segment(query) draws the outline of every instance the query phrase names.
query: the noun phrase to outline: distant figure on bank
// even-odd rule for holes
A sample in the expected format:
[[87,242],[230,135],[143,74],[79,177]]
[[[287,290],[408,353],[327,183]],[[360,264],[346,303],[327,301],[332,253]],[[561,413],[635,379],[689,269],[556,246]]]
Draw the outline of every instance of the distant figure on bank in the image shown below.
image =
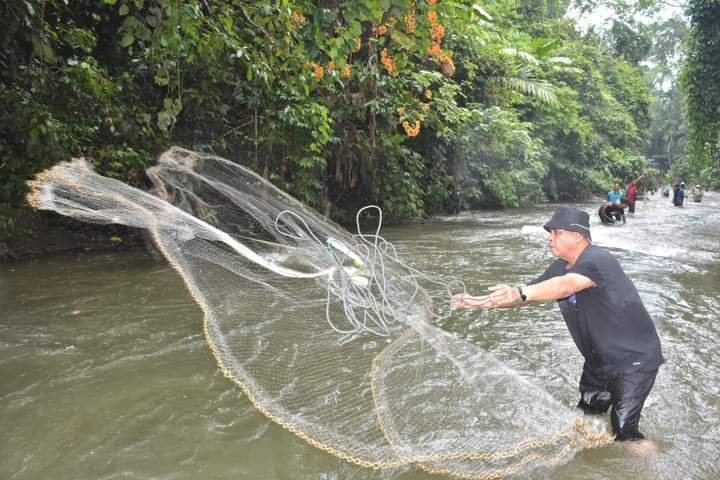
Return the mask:
[[685,194],[685,183],[681,181],[679,185],[675,185],[673,193],[673,204],[676,206],[682,206],[684,202]]
[[631,449],[643,455],[656,452],[655,444],[644,439],[638,428],[642,407],[653,386],[659,366],[664,362],[660,341],[654,323],[644,306],[634,285],[615,258],[605,250],[592,244],[588,213],[575,208],[559,207],[544,227],[550,233],[549,246],[556,259],[541,275],[525,286],[496,285],[489,288],[490,295],[478,297],[462,294],[453,297],[453,309],[487,309],[523,306],[533,302],[558,301],[562,315],[576,345],[585,359],[579,384],[580,396],[578,407],[590,414],[604,414],[611,406],[611,425],[617,441],[634,441]]
[[450,214],[455,215],[459,214],[461,212],[462,204],[462,193],[459,188],[451,188],[448,197],[448,209]]

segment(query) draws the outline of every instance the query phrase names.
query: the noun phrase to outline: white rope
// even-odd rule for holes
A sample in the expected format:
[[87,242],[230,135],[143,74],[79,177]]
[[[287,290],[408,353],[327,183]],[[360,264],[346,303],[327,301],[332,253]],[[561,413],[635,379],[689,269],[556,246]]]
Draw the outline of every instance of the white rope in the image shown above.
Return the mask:
[[[351,246],[334,237],[328,237],[324,243],[319,239],[300,215],[290,210],[280,211],[275,220],[275,227],[278,233],[298,241],[309,242],[326,251],[334,266],[321,271],[327,275],[326,319],[332,330],[344,335],[367,332],[379,336],[390,336],[393,323],[405,321],[410,315],[417,314],[418,301],[425,301],[420,307],[438,322],[450,316],[450,303],[453,293],[465,292],[465,286],[461,280],[440,281],[433,279],[410,266],[401,260],[394,245],[380,236],[383,218],[381,207],[374,205],[362,207],[356,214],[357,233],[351,236],[355,243]],[[364,233],[360,223],[361,215],[372,208],[378,212],[378,223],[374,233]],[[332,308],[338,301],[341,306],[343,315],[349,326],[342,328],[333,319]],[[447,304],[447,313],[437,313],[433,306]],[[427,295],[427,287],[443,292],[432,296]],[[291,217],[293,221],[288,221],[286,217]]]

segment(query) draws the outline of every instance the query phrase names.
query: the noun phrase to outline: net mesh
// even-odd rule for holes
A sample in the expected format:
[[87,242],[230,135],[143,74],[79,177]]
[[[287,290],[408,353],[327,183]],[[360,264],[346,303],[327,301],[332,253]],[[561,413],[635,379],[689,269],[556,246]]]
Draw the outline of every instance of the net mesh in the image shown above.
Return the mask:
[[579,449],[609,444],[613,438],[601,427],[590,423],[483,350],[436,327],[435,320],[449,316],[451,290],[463,287],[460,283],[438,281],[404,264],[391,245],[380,236],[380,222],[370,235],[359,230],[353,235],[300,203],[254,173],[228,160],[173,147],[147,173],[155,185],[152,195],[96,173],[81,159],[62,163],[41,174],[32,183],[28,199],[33,206],[94,223],[118,223],[149,230],[158,247],[180,274],[203,312],[206,338],[224,375],[239,385],[260,412],[316,447],[351,462],[368,468],[389,469],[413,465],[430,472],[477,479],[498,478],[568,461]]

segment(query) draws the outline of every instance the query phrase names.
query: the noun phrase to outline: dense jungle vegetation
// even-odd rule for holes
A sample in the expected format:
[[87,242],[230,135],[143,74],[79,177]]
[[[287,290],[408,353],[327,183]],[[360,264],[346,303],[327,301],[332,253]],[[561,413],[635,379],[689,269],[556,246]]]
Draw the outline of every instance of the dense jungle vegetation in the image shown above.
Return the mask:
[[[669,176],[718,186],[720,166],[720,0],[689,0],[688,18],[645,24],[633,21],[628,3],[612,3],[621,14],[606,31],[582,31],[566,13],[571,0],[344,0],[18,0],[0,5],[0,240],[11,233],[24,207],[25,182],[39,171],[74,156],[86,156],[99,172],[144,188],[144,169],[170,144],[211,152],[251,167],[283,189],[337,219],[349,218],[362,205],[375,202],[394,217],[422,217],[438,212],[490,207],[515,207],[534,202],[583,198],[607,190],[615,179],[627,181],[646,170],[649,156],[660,169],[672,168]],[[662,6],[646,1],[643,9]]]

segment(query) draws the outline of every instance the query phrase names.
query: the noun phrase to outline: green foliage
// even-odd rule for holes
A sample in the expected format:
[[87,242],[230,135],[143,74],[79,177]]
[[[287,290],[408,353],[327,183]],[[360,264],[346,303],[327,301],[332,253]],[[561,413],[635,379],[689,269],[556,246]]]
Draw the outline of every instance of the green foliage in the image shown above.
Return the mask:
[[609,32],[610,37],[609,41],[617,54],[622,56],[629,63],[636,66],[647,57],[651,50],[652,46],[652,41],[650,37],[649,27],[630,21],[615,20]]
[[[135,157],[126,155],[128,142],[152,148],[157,133],[150,129],[145,131],[135,117],[137,86],[122,74],[113,76],[101,53],[113,50],[96,36],[108,13],[93,3],[94,15],[88,3],[86,12],[79,14],[61,2],[25,2],[15,18],[3,18],[7,30],[16,32],[0,58],[8,67],[0,80],[7,87],[0,89],[0,129],[3,138],[0,156],[4,179],[0,203],[18,204],[25,191],[24,182],[39,171],[72,156],[105,152],[96,158],[101,171],[126,179],[131,170],[142,171],[151,156],[141,148],[139,153],[146,160],[139,162]],[[30,24],[33,29],[23,29],[18,23]],[[127,100],[136,100],[128,105]]]
[[[688,35],[688,24],[680,19],[669,19],[650,26],[654,40],[648,63],[650,67],[646,72],[646,77],[653,90],[653,100],[651,106],[651,116],[652,120],[649,138],[649,144],[646,150],[648,157],[665,170],[679,162],[684,162],[687,133],[687,124],[681,91],[677,79],[680,68],[683,46]],[[658,176],[657,183],[662,180]]]
[[687,133],[687,128],[684,109],[682,103],[682,95],[678,87],[677,83],[673,83],[669,91],[656,91],[653,99],[652,110],[653,122],[650,134],[650,143],[647,149],[648,156],[667,169],[684,158]]
[[27,0],[6,3],[0,19],[0,185],[0,204],[21,205],[27,179],[56,162],[81,155],[90,159],[101,173],[142,186],[143,172],[157,152],[173,144],[211,151],[248,165],[309,205],[348,217],[358,206],[376,202],[393,216],[423,216],[454,207],[450,192],[461,191],[464,207],[515,206],[547,199],[577,198],[596,192],[614,177],[633,175],[642,169],[640,154],[648,137],[650,94],[637,67],[604,51],[598,38],[580,36],[563,14],[569,1],[522,3],[503,1],[480,4],[470,0],[422,2],[364,0],[335,2],[282,1],[126,0]]
[[483,111],[479,110],[475,111],[472,120],[465,126],[467,133],[464,141],[458,145],[458,156],[463,159],[467,169],[466,187],[463,191],[467,206],[471,208],[486,206],[516,207],[538,201],[542,199],[541,180],[546,172],[545,166],[540,160],[540,142],[530,136],[530,125],[521,121],[512,113],[495,107]]
[[416,152],[402,145],[403,139],[401,135],[385,137],[384,149],[386,156],[386,161],[383,196],[386,213],[391,216],[400,217],[423,217],[426,213],[424,191],[420,183],[425,171],[425,167],[422,156]]
[[684,92],[688,120],[690,161],[696,172],[703,172],[717,180],[717,173],[720,169],[720,106],[720,91],[717,87],[720,76],[720,2],[713,0],[690,0],[688,10],[691,20],[687,56],[681,76],[681,82]]

